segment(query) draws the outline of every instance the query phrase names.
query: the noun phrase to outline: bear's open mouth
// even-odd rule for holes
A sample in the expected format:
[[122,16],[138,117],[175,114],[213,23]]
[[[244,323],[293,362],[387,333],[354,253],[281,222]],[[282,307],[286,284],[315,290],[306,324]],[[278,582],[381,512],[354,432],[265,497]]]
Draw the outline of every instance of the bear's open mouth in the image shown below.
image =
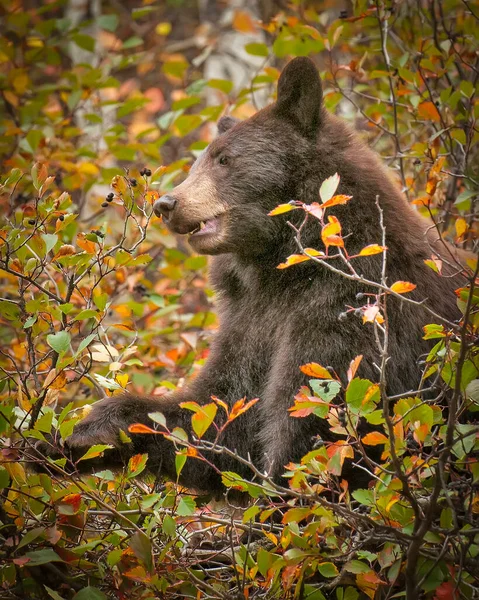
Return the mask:
[[220,226],[220,221],[221,215],[218,215],[210,219],[200,221],[197,225],[195,225],[189,233],[190,237],[200,237],[198,236],[213,234],[218,233]]

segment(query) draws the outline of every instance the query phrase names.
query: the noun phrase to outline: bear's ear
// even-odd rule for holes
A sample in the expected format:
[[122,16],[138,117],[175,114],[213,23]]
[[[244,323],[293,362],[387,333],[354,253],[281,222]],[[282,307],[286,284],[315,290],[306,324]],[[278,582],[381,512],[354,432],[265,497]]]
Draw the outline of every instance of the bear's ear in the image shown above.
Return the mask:
[[234,118],[235,117],[227,116],[222,116],[217,123],[218,134],[220,135],[224,133],[232,127],[239,122],[239,120]]
[[322,86],[318,72],[314,64],[308,57],[298,57],[289,62],[282,72],[278,84],[276,109],[282,116],[291,118],[300,128],[303,134],[310,136],[316,134],[320,120],[322,100]]

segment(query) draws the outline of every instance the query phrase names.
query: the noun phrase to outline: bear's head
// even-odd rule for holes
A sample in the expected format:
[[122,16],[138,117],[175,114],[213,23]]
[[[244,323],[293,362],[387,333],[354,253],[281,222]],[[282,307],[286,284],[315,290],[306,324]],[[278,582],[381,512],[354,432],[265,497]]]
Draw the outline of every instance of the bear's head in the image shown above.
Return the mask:
[[193,165],[187,178],[155,203],[154,210],[174,233],[188,234],[191,246],[198,252],[204,254],[218,254],[230,252],[242,254],[263,254],[274,244],[284,225],[284,219],[275,219],[267,216],[268,212],[281,203],[298,198],[307,167],[314,161],[317,136],[323,118],[321,82],[317,70],[312,61],[306,58],[296,58],[285,67],[279,79],[277,101],[241,123],[232,117],[223,117],[218,124],[218,135]]

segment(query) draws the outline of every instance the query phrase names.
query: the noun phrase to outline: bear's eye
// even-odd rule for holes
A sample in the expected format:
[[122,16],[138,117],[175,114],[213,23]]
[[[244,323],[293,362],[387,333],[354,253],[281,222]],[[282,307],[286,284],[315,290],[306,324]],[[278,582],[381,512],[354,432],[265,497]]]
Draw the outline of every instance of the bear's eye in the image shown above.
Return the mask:
[[219,164],[224,166],[228,164],[228,157],[223,155],[219,159]]

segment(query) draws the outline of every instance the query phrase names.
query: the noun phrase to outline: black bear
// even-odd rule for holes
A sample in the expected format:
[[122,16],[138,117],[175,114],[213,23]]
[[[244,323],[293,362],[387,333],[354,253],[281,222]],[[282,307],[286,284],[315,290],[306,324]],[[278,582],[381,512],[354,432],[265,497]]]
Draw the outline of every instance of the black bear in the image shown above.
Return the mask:
[[[350,255],[370,244],[382,243],[376,197],[382,209],[386,232],[388,282],[403,280],[418,284],[410,297],[426,301],[427,306],[451,321],[459,318],[454,290],[460,283],[460,276],[440,277],[423,262],[433,254],[445,257],[445,270],[456,261],[454,251],[438,238],[437,232],[411,208],[375,154],[367,148],[345,122],[328,113],[323,106],[321,81],[314,65],[308,58],[295,58],[283,69],[278,86],[277,101],[241,123],[227,116],[219,121],[219,134],[193,166],[186,180],[156,202],[154,209],[173,232],[188,235],[191,246],[199,253],[213,255],[210,277],[216,293],[220,326],[204,369],[191,384],[164,397],[140,397],[128,393],[97,402],[88,416],[77,425],[67,444],[76,451],[97,443],[111,443],[118,449],[106,452],[104,459],[111,462],[142,452],[149,453],[149,469],[175,478],[175,446],[161,435],[132,434],[131,444],[120,444],[119,432],[138,422],[154,426],[147,414],[162,411],[170,429],[178,425],[191,434],[191,412],[178,406],[182,402],[210,403],[213,395],[231,405],[241,398],[260,398],[256,405],[225,428],[220,443],[278,479],[289,461],[300,459],[311,448],[316,435],[331,439],[332,435],[316,417],[290,418],[288,411],[299,388],[309,380],[299,367],[311,361],[332,367],[344,382],[351,359],[360,354],[364,355],[357,375],[377,381],[379,357],[373,327],[353,314],[338,320],[345,307],[358,305],[357,294],[376,291],[337,275],[311,260],[280,271],[276,266],[297,250],[289,220],[300,219],[300,210],[273,217],[267,214],[278,205],[294,199],[307,203],[317,202],[320,183],[337,172],[340,176],[339,193],[353,197],[347,204],[336,206],[330,212],[339,218]],[[390,358],[387,364],[387,391],[392,395],[415,389],[422,375],[417,359],[429,349],[421,327],[434,319],[421,308],[390,297],[388,317]],[[222,489],[219,471],[232,470],[248,476],[247,470],[227,455],[211,453],[208,457],[212,464],[189,458],[180,477],[186,486],[218,494]],[[320,222],[312,217],[301,232],[304,247],[320,248]],[[381,255],[359,259],[361,273],[370,280],[380,281]]]

